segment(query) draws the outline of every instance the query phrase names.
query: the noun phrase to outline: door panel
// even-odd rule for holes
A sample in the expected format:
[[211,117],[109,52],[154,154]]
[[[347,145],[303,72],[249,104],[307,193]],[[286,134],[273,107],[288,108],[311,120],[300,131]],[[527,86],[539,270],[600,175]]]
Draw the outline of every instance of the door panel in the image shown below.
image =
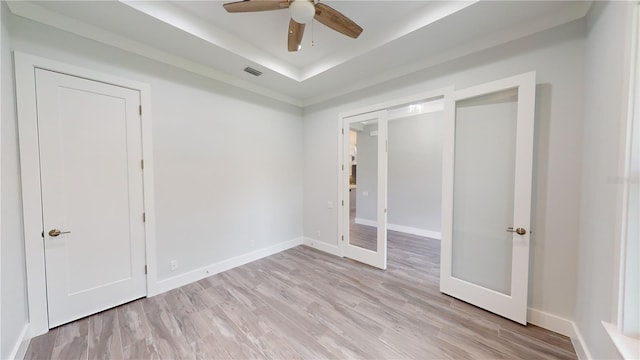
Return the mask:
[[446,98],[445,110],[448,114],[443,152],[443,205],[441,291],[455,297],[526,325],[530,228],[535,88],[535,73],[528,73],[455,92]]
[[[452,276],[509,295],[511,290],[512,237],[510,233],[504,231],[506,224],[511,224],[513,220],[515,150],[517,107],[517,92],[512,89],[493,94],[476,97],[456,102],[454,204],[453,211]],[[486,211],[489,205],[492,211]]]
[[[43,216],[49,320],[49,328],[122,304],[145,295],[143,206],[141,161],[142,157],[140,117],[138,111],[140,101],[138,91],[43,70],[36,70],[36,78]],[[63,234],[50,233],[56,229]]]
[[344,172],[343,184],[345,193],[350,195],[345,197],[344,212],[344,224],[348,224],[348,230],[345,236],[345,256],[382,269],[386,269],[386,125],[386,110],[357,116],[345,119],[344,130],[344,163],[347,168]]

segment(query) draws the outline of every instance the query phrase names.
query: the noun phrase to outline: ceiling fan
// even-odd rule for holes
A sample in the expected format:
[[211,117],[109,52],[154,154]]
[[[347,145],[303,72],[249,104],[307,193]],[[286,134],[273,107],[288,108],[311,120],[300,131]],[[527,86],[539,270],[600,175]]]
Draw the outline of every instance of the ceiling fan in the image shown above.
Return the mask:
[[230,13],[243,12],[251,12],[289,9],[291,17],[288,32],[288,51],[293,52],[300,50],[305,24],[309,23],[314,19],[334,30],[352,38],[358,38],[363,29],[353,21],[331,7],[322,3],[311,0],[246,0],[223,4],[224,8]]

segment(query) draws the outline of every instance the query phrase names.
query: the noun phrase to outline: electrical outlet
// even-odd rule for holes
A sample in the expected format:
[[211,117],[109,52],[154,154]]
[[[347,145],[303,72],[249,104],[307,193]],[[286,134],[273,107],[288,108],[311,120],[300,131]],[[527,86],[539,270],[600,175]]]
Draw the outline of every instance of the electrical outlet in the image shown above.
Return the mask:
[[176,260],[171,260],[170,263],[170,270],[172,271],[176,271],[178,268],[178,261]]
[[317,239],[320,239],[321,237],[321,231],[319,230],[317,230],[316,235],[317,235]]

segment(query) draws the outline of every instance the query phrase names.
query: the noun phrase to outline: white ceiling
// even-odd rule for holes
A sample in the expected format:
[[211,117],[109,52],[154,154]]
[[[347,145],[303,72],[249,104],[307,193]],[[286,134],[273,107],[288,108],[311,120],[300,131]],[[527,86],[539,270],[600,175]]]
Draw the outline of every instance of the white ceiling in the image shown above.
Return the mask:
[[[512,40],[583,17],[589,9],[589,1],[378,1],[364,0],[348,1],[322,0],[356,22],[365,29],[359,39],[351,39],[316,22],[306,27],[301,51],[291,53],[287,52],[288,9],[255,13],[226,13],[220,1],[23,1],[8,2],[12,13],[145,56],[283,101],[300,106],[312,104]],[[263,76],[255,77],[242,71],[248,65],[263,72]]]

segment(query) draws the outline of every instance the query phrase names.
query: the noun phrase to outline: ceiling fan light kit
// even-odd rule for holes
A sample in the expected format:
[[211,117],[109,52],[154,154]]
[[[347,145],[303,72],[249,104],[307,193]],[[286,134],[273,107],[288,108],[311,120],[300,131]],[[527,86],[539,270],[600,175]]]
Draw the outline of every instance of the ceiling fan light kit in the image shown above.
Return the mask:
[[291,18],[298,23],[302,24],[306,24],[310,23],[313,19],[315,15],[315,8],[314,4],[310,1],[306,0],[297,0],[290,4],[289,10]]
[[288,52],[294,52],[300,50],[304,32],[305,24],[309,23],[314,19],[326,26],[338,32],[355,39],[362,33],[363,29],[353,21],[333,8],[320,2],[316,3],[312,0],[245,0],[223,4],[224,9],[229,13],[265,11],[286,9],[290,9],[290,23],[288,29]]

